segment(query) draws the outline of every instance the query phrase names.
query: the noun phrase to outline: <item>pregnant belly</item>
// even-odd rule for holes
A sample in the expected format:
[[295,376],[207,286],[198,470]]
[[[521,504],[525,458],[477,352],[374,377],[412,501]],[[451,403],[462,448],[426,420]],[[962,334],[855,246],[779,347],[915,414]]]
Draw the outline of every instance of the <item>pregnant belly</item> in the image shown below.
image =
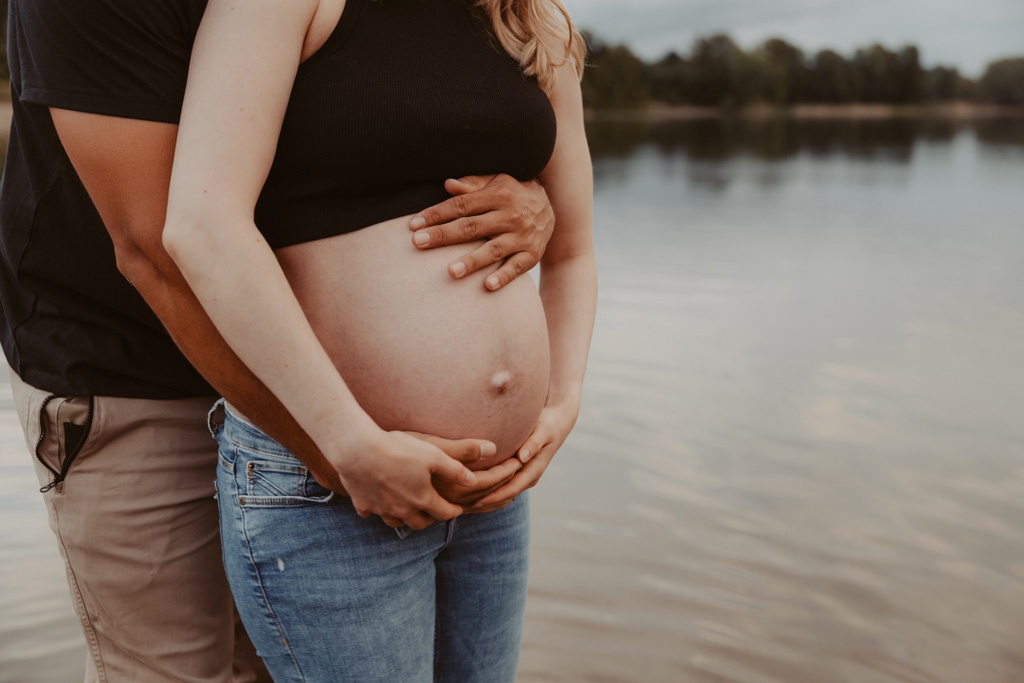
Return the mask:
[[496,443],[499,457],[480,464],[486,467],[512,455],[530,433],[545,401],[549,372],[549,349],[544,313],[533,279],[523,276],[496,293],[485,290],[482,282],[491,269],[453,281],[447,273],[446,264],[476,247],[477,243],[422,251],[413,248],[407,218],[399,218],[354,232],[281,249],[276,254],[313,328],[361,406],[383,429],[417,431],[449,438],[484,438]]

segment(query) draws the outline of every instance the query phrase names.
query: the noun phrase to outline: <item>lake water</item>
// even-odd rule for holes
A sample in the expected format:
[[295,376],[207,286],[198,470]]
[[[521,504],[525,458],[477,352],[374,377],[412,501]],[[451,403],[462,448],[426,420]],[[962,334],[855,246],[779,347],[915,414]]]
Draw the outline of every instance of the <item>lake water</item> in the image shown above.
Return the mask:
[[[521,682],[984,683],[1024,682],[1024,121],[949,122],[902,120],[883,122],[687,122],[652,125],[606,123],[590,125],[597,183],[596,222],[601,278],[600,308],[581,419],[534,495],[532,584],[521,670]],[[8,395],[0,392],[0,682],[51,683],[80,680],[81,647],[55,547]]]

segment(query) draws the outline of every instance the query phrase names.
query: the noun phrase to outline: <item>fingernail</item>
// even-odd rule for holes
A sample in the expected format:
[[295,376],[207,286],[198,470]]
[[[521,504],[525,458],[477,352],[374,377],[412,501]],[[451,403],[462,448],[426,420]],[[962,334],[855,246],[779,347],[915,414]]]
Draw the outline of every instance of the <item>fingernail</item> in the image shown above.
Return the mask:
[[413,229],[418,229],[422,227],[426,224],[426,220],[421,216],[416,216],[410,220],[410,227]]
[[462,277],[465,273],[467,269],[464,263],[458,261],[453,264],[451,268],[452,272],[455,277]]
[[467,485],[475,485],[477,482],[477,477],[472,471],[467,471],[463,476],[464,483]]
[[480,454],[481,458],[485,458],[490,457],[496,454],[496,445],[489,442],[485,442],[480,445]]
[[532,454],[529,450],[525,448],[521,448],[519,452],[519,458],[524,464],[532,458]]
[[423,231],[415,233],[414,237],[414,241],[417,245],[422,246],[427,245],[430,241],[430,237],[429,232]]
[[499,280],[496,276],[492,276],[487,279],[486,283],[488,287],[492,290],[498,288],[499,284]]

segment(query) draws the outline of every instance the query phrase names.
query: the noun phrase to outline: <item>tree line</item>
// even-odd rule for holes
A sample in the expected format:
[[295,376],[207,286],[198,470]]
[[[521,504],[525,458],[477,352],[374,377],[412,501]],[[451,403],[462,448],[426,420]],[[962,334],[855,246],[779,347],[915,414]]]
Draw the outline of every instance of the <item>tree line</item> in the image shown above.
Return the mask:
[[[672,51],[653,63],[642,60],[623,44],[611,45],[588,33],[588,71],[582,85],[586,106],[599,109],[636,108],[652,103],[738,108],[760,102],[784,106],[799,103],[855,103],[918,104],[959,100],[1024,106],[1024,56],[991,62],[979,80],[968,79],[954,67],[936,66],[926,70],[921,64],[918,48],[910,44],[893,51],[879,44],[856,50],[850,59],[827,48],[812,55],[783,39],[775,37],[746,52],[724,33],[696,39],[687,55]],[[0,79],[7,81],[6,38],[7,0],[0,0]]]
[[981,79],[972,80],[950,66],[922,67],[918,48],[910,44],[894,50],[878,44],[856,50],[849,58],[827,48],[812,55],[781,38],[772,38],[746,52],[726,34],[697,38],[686,55],[674,51],[653,62],[644,61],[623,44],[611,45],[588,33],[588,71],[583,81],[584,101],[591,108],[635,108],[654,102],[669,104],[738,108],[755,103],[790,105],[800,103],[874,103],[909,105],[960,100],[1024,106],[1024,57],[998,60],[989,64]]

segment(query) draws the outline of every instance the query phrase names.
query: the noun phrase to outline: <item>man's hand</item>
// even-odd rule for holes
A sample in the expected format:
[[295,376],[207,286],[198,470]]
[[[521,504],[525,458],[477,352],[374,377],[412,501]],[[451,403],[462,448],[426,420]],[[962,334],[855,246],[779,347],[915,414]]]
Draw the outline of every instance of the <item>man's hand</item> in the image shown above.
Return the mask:
[[520,182],[508,175],[500,174],[493,176],[473,176],[445,181],[445,188],[453,197],[417,214],[410,221],[415,246],[422,249],[463,243],[482,238],[489,238],[487,242],[469,254],[448,264],[449,274],[454,278],[460,278],[484,267],[504,260],[503,265],[486,279],[485,287],[492,291],[498,290],[536,265],[543,254],[554,229],[554,214],[544,188],[536,181]]
[[469,513],[484,513],[503,508],[509,504],[521,493],[537,484],[557,451],[565,440],[575,423],[579,410],[556,406],[548,406],[543,409],[534,430],[520,448],[518,454],[518,460],[523,463],[521,469],[507,482],[478,501],[465,512]]

